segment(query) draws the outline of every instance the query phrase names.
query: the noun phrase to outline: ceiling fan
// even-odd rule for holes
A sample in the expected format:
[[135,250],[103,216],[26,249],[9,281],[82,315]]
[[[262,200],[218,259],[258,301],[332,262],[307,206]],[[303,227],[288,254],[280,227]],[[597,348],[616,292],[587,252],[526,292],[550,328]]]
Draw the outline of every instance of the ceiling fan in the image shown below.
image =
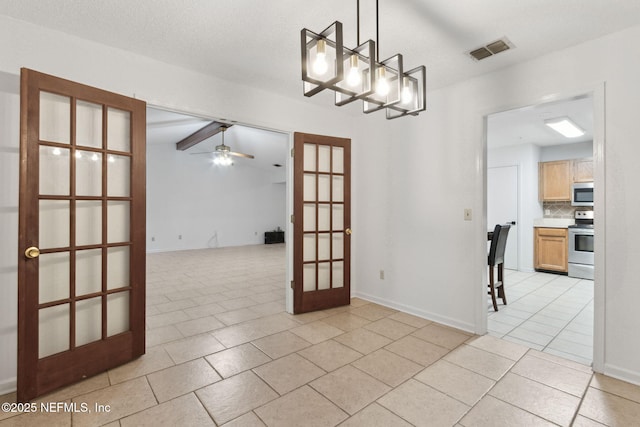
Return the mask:
[[228,165],[232,165],[233,163],[231,156],[253,159],[255,158],[253,155],[244,153],[235,152],[231,151],[230,147],[224,143],[224,134],[229,126],[220,126],[219,130],[222,134],[222,143],[216,146],[214,151],[201,152],[191,153],[192,154],[215,154],[214,162],[215,164],[227,166]]

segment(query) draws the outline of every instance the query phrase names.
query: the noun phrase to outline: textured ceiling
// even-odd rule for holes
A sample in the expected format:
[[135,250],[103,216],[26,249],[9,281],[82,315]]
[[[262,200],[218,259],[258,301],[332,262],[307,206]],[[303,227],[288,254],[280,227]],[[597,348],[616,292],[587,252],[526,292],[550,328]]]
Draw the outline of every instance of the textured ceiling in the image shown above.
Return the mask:
[[[346,46],[356,47],[356,0],[120,0],[98,1],[74,0],[0,0],[0,14],[26,21],[229,80],[301,98],[299,35],[303,27],[319,33],[337,19],[344,24]],[[406,69],[424,64],[427,68],[427,89],[431,90],[445,86],[636,25],[640,24],[640,0],[379,0],[380,22],[379,48],[382,60],[397,53],[403,53]],[[539,124],[540,111],[529,108],[503,113],[490,119],[491,131],[496,140],[489,142],[489,147],[530,142],[547,145],[556,137]],[[480,62],[472,61],[465,52],[505,36],[515,45],[514,49]],[[375,38],[375,0],[361,0],[361,39]],[[175,123],[176,130],[182,133],[189,123]],[[196,119],[190,126],[200,126]]]
[[[589,96],[577,97],[577,98],[525,107],[493,114],[488,117],[487,138],[487,145],[489,149],[522,144],[532,144],[540,146],[549,146],[589,141],[593,141],[593,99]],[[558,118],[568,117],[585,131],[584,136],[573,138],[567,138],[554,131],[544,124],[545,120]]]
[[[344,23],[345,45],[356,46],[356,27],[355,0],[119,0],[100,1],[70,0],[0,0],[0,13],[16,18],[217,76],[293,96],[301,97],[299,33],[304,26],[318,33],[337,19]],[[640,0],[380,0],[380,57],[385,58],[401,52],[408,69],[423,64],[427,67],[428,89],[434,89],[635,25],[640,23]],[[481,62],[473,62],[463,53],[504,36],[516,45],[515,49]],[[362,39],[374,38],[374,0],[361,0]]]
[[[273,171],[277,170],[274,164],[285,165],[286,161],[288,141],[288,135],[283,133],[254,128],[241,125],[233,125],[225,133],[225,144],[229,146],[232,151],[255,155],[255,159],[234,158],[234,163],[244,166],[257,168],[267,171]],[[147,107],[147,144],[169,144],[173,145],[211,122],[213,120]],[[223,141],[220,133],[207,139],[185,151],[176,151],[176,155],[194,155],[203,162],[211,162],[214,154],[193,154],[204,152],[211,152]]]

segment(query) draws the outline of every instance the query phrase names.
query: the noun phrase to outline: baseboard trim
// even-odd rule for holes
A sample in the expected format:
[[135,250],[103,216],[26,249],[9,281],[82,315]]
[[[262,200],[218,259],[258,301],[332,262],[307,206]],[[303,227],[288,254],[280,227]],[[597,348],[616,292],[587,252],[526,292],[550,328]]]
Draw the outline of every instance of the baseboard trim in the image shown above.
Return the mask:
[[435,322],[471,333],[475,333],[475,325],[471,323],[463,322],[456,319],[428,312],[412,306],[397,302],[379,298],[373,295],[361,292],[352,292],[352,297],[357,297],[367,301],[398,310]]
[[15,377],[0,381],[0,395],[2,395],[10,393],[15,392],[17,388],[17,379],[18,378]]
[[604,375],[637,385],[640,385],[640,372],[633,371],[613,365],[605,363],[604,371]]

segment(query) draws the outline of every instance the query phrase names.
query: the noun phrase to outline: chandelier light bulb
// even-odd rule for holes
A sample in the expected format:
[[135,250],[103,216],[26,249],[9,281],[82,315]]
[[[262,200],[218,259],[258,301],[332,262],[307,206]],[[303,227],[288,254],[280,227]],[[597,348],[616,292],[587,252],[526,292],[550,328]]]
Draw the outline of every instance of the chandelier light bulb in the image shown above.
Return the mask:
[[413,99],[413,92],[411,89],[410,85],[409,85],[406,77],[404,77],[403,82],[403,87],[401,96],[402,98],[402,102],[406,104],[410,103]]
[[350,57],[350,69],[347,78],[347,82],[349,86],[355,87],[360,85],[362,79],[359,71],[358,64],[358,58],[355,54]]
[[76,151],[75,153],[75,157],[78,159],[82,158],[82,155],[80,151]]
[[111,154],[108,158],[108,162],[113,163],[115,162],[115,159]]
[[61,155],[61,151],[60,148],[56,147],[54,149],[53,147],[52,154],[56,156],[57,156]]
[[325,40],[320,39],[317,43],[317,48],[316,57],[314,62],[313,67],[314,72],[318,75],[323,75],[327,72],[328,68],[328,64],[326,58],[326,44]]
[[98,161],[99,159],[98,155],[95,153],[94,153],[91,158],[92,161]]
[[376,85],[376,93],[381,96],[387,96],[389,92],[390,88],[388,81],[386,77],[386,73],[384,68],[380,67],[378,70],[378,77]]

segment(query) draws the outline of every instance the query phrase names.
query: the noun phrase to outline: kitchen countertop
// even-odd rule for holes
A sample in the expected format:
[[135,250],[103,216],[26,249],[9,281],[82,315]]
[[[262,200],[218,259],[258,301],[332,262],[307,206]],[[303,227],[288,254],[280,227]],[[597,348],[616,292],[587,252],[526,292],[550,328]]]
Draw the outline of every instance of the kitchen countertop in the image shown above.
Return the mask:
[[557,228],[566,228],[570,225],[576,224],[574,218],[538,218],[533,220],[533,227]]

